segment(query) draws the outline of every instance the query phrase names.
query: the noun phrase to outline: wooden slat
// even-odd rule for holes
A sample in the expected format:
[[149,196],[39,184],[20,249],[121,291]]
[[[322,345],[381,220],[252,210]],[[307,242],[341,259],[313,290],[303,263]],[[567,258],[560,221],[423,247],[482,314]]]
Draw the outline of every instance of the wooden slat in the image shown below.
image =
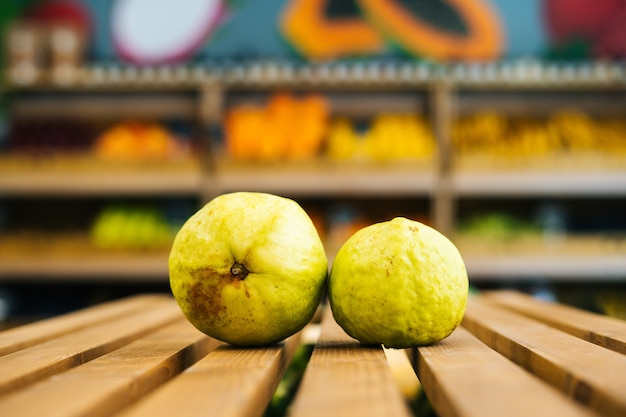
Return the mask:
[[157,328],[167,324],[180,317],[182,313],[173,299],[160,299],[155,301],[138,312],[130,314],[118,319],[87,327],[80,330],[52,340],[0,357],[0,394],[15,390],[26,385],[76,366],[114,350],[132,341]]
[[110,415],[128,405],[159,385],[167,381],[215,348],[219,343],[201,333],[186,320],[182,318],[121,348],[61,374],[0,398],[0,415],[16,417],[56,417],[88,416],[93,417]]
[[134,94],[112,95],[97,95],[54,96],[50,95],[31,97],[18,97],[12,102],[11,117],[20,118],[36,119],[64,118],[115,121],[120,119],[165,117],[174,118],[193,118],[197,110],[193,95],[186,96],[182,94],[172,94],[164,96]]
[[441,417],[462,416],[466,417],[515,416],[589,416],[598,415],[588,408],[574,402],[565,395],[545,382],[533,376],[485,345],[460,326],[449,337],[434,345],[408,350],[411,362],[433,407]]
[[248,165],[226,161],[216,164],[216,187],[222,192],[244,189],[268,192],[320,196],[337,195],[341,196],[352,195],[426,195],[434,189],[435,179],[432,173],[432,161],[417,162],[410,164],[379,165],[371,164],[338,164],[322,160],[316,162],[279,165]]
[[32,196],[32,194],[62,196],[94,196],[101,197],[111,195],[118,197],[123,195],[135,197],[166,194],[171,196],[178,195],[188,196],[193,195],[199,191],[203,180],[201,171],[193,166],[188,169],[169,168],[165,166],[160,170],[138,169],[133,171],[120,168],[104,168],[100,171],[90,171],[86,169],[64,170],[41,167],[4,172],[0,178],[0,191],[6,196]]
[[4,279],[18,279],[22,282],[34,281],[39,282],[45,281],[57,283],[62,282],[79,282],[84,283],[85,281],[105,283],[115,282],[119,283],[128,282],[148,282],[168,285],[168,251],[110,254],[95,251],[91,253],[74,253],[70,252],[57,255],[49,253],[42,254],[30,253],[18,256],[8,256],[0,262],[0,282]]
[[183,416],[187,417],[200,416],[261,416],[272,396],[299,342],[299,333],[280,343],[269,347],[257,348],[240,348],[227,345],[222,346],[210,353],[169,383],[155,391],[120,414],[125,417]]
[[517,312],[548,324],[554,327],[580,338],[620,353],[626,354],[626,322],[615,318],[585,311],[561,304],[545,302],[519,292],[509,291],[495,291],[485,293],[485,297],[489,302],[493,302],[500,306]]
[[320,338],[316,345],[306,370],[300,387],[290,411],[290,415],[296,417],[329,416],[409,416],[410,414],[398,386],[394,380],[383,350],[381,346],[374,347],[361,345],[358,341],[349,337],[335,322],[328,308],[324,314]]
[[537,375],[579,401],[609,416],[626,416],[626,356],[593,344],[529,318],[472,298],[469,302],[462,325],[489,346],[531,372]]
[[32,323],[0,332],[0,356],[17,351],[68,333],[112,319],[133,313],[164,297],[156,295],[142,295],[104,303],[78,311]]

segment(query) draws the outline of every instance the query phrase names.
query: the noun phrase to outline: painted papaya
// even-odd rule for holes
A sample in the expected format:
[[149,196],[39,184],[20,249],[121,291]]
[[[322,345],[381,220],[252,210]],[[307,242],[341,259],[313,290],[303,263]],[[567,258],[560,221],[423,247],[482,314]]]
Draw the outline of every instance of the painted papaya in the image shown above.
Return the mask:
[[363,19],[357,6],[353,0],[290,0],[281,16],[279,24],[281,32],[294,48],[301,54],[311,60],[328,60],[353,55],[363,55],[380,53],[385,47],[385,43],[382,37]]
[[504,38],[499,19],[492,7],[483,0],[438,0],[434,1],[406,0],[356,0],[369,22],[389,39],[411,55],[443,61],[460,59],[471,60],[490,60],[499,57],[503,50]]

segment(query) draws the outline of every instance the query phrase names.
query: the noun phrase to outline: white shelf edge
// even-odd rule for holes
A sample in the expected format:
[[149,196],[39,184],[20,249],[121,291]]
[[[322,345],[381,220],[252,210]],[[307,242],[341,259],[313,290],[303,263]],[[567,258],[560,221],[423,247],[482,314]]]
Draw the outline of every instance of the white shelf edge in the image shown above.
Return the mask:
[[542,279],[566,282],[583,281],[587,282],[600,281],[615,281],[626,282],[626,257],[622,254],[611,255],[582,257],[577,255],[557,255],[548,257],[540,255],[496,256],[469,256],[464,259],[471,282],[479,282],[497,280],[502,282],[520,279]]
[[39,171],[29,171],[0,175],[0,192],[4,195],[71,195],[80,196],[103,195],[140,195],[161,194],[180,195],[196,193],[200,192],[203,181],[201,171],[196,172],[152,171],[131,171],[89,172],[79,171],[53,172],[45,170]]
[[609,195],[613,196],[626,195],[626,169],[618,171],[550,171],[546,170],[538,171],[496,171],[476,173],[472,172],[458,172],[452,176],[452,186],[453,192],[461,196],[492,195],[508,195],[512,196],[527,195],[575,195],[592,196]]
[[34,280],[73,281],[81,280],[83,282],[114,281],[168,283],[168,277],[167,254],[152,254],[130,257],[69,255],[61,256],[29,257],[12,258],[8,257],[0,261],[0,281]]
[[300,195],[338,196],[351,195],[387,196],[400,195],[428,195],[434,191],[436,186],[436,177],[433,169],[398,169],[372,168],[354,170],[349,168],[341,169],[320,167],[315,169],[257,169],[259,170],[230,168],[222,170],[217,169],[216,178],[216,187],[221,192],[237,190],[259,191],[277,193]]

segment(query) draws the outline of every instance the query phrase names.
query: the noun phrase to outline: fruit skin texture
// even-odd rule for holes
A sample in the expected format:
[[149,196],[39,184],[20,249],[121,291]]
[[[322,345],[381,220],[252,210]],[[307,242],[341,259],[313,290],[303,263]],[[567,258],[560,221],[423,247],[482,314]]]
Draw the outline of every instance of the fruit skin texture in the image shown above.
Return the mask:
[[329,279],[329,300],[333,315],[338,324],[351,336],[364,344],[382,344],[389,348],[408,348],[436,343],[451,334],[463,318],[467,301],[469,284],[464,263],[458,250],[446,237],[436,230],[419,222],[401,217],[397,217],[389,221],[374,224],[359,230],[346,241],[335,257]]
[[325,287],[328,273],[328,263],[322,243],[310,218],[298,203],[289,199],[265,193],[238,192],[218,196],[189,218],[176,235],[169,257],[170,284],[172,292],[187,319],[201,331],[217,339],[239,346],[257,346],[268,345],[282,340],[304,327],[313,317]]

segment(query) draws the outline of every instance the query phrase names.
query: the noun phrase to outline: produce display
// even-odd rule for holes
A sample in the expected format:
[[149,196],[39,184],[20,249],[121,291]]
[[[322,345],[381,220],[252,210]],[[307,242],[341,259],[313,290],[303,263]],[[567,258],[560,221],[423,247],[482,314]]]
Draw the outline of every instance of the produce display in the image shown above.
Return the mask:
[[101,159],[106,161],[125,162],[154,161],[164,161],[189,156],[190,152],[188,140],[177,135],[161,124],[155,123],[123,122],[111,126],[96,138],[93,147],[93,152]]
[[52,156],[61,158],[82,156],[90,158],[94,156],[101,162],[160,162],[188,158],[193,154],[192,146],[188,133],[180,134],[162,123],[150,122],[136,122],[126,121],[103,127],[99,123],[76,120],[45,120],[21,120],[10,125],[6,137],[2,142],[2,149],[7,155],[12,156],[39,158]]
[[452,140],[455,154],[460,156],[480,153],[503,157],[520,158],[567,153],[595,153],[619,155],[626,155],[626,121],[622,119],[594,119],[578,110],[564,110],[550,114],[545,120],[524,118],[520,119],[510,119],[496,112],[484,112],[461,118],[454,123],[452,130]]
[[[422,167],[422,161],[437,162],[438,148],[430,120],[418,112],[408,113],[409,105],[414,106],[415,97],[406,100],[407,92],[401,90],[397,101],[391,98],[399,88],[390,77],[394,74],[400,75],[411,66],[374,66],[359,79],[354,79],[355,87],[363,88],[379,74],[381,79],[387,78],[392,91],[385,91],[379,103],[360,103],[349,110],[347,106],[360,98],[375,100],[386,84],[376,85],[370,98],[359,91],[356,97],[352,97],[352,80],[344,80],[349,91],[342,90],[341,84],[334,86],[334,78],[359,73],[357,64],[354,71],[342,72],[342,67],[330,65],[312,69],[311,74],[328,84],[328,93],[313,93],[308,84],[301,84],[299,67],[292,68],[295,79],[288,86],[298,85],[293,92],[268,92],[266,81],[262,81],[260,89],[227,91],[224,95],[225,110],[221,138],[218,129],[211,130],[212,139],[223,139],[223,149],[212,147],[204,156],[217,162],[214,167],[218,178],[215,189],[204,187],[214,176],[195,165],[185,164],[193,169],[192,175],[172,176],[185,182],[182,192],[169,185],[162,189],[151,185],[170,174],[166,168],[179,165],[167,163],[195,156],[193,139],[187,130],[194,124],[198,127],[207,121],[188,120],[178,125],[167,119],[159,119],[121,120],[113,124],[104,124],[101,119],[87,121],[81,117],[72,120],[67,113],[57,119],[40,119],[41,113],[24,111],[20,117],[8,121],[6,135],[0,139],[0,167],[5,179],[15,172],[16,181],[7,183],[11,194],[5,201],[27,199],[40,193],[68,202],[68,212],[73,216],[73,200],[118,197],[128,200],[134,199],[127,186],[117,186],[118,178],[125,174],[127,166],[151,168],[138,172],[136,184],[140,187],[152,181],[145,194],[173,195],[177,198],[188,193],[201,198],[230,182],[219,182],[233,171],[242,189],[247,175],[254,176],[257,168],[266,169],[278,168],[267,177],[275,181],[269,188],[297,195],[300,191],[281,182],[280,175],[288,176],[302,165],[306,174],[325,173],[324,169],[329,168],[330,178],[341,175],[345,166],[353,176],[363,172],[367,178],[376,178],[370,190],[355,189],[347,198],[362,199],[355,213],[347,216],[335,216],[332,206],[344,197],[336,194],[335,188],[317,184],[312,188],[321,192],[304,189],[307,198],[323,200],[315,212],[308,212],[328,260],[341,266],[341,248],[355,235],[383,216],[369,214],[371,206],[379,206],[389,214],[419,219],[406,205],[395,211],[390,208],[395,198],[415,205],[414,190],[401,184],[397,195],[373,198],[375,189],[388,185],[395,194],[396,166],[400,175],[416,175],[415,171],[406,167]],[[459,157],[460,170],[452,174],[462,178],[464,167],[487,160],[502,161],[503,170],[541,160],[548,174],[559,169],[553,162],[559,160],[571,171],[562,174],[577,172],[577,162],[586,158],[567,158],[574,155],[589,155],[600,169],[607,168],[597,176],[612,183],[601,196],[617,213],[623,208],[619,198],[619,177],[626,161],[626,120],[613,116],[619,112],[608,103],[589,114],[563,106],[563,97],[549,104],[555,111],[537,116],[512,115],[499,108],[472,114],[463,113],[451,125],[452,158]],[[30,230],[12,230],[0,236],[0,252],[15,254],[14,258],[41,252],[65,261],[79,258],[134,257],[146,256],[139,263],[143,265],[155,260],[150,274],[157,269],[157,260],[163,260],[183,222],[172,222],[160,207],[133,204],[111,205],[105,202],[99,213],[90,220],[81,219],[70,232],[55,229],[56,225],[39,231],[37,221],[24,222]],[[556,254],[566,260],[570,257],[607,259],[618,258],[624,254],[623,220],[604,219],[601,207],[592,207],[585,213],[575,213],[581,216],[596,214],[594,218],[581,220],[579,229],[556,228],[557,233],[547,233],[544,225],[533,219],[515,217],[505,210],[471,218],[461,209],[455,214],[441,216],[446,220],[459,220],[453,241],[462,254],[475,260],[483,256],[503,255],[510,258],[528,256],[533,259]],[[424,201],[439,219],[439,168],[446,165],[427,166],[435,181],[423,188],[416,187],[420,206]],[[67,196],[63,182],[66,178],[86,172],[85,179],[92,178],[91,168],[95,167],[95,183],[106,184],[102,189],[67,184]],[[52,190],[28,181],[28,177],[41,178],[61,166],[63,175],[54,178]],[[595,202],[596,192],[583,184],[580,190],[572,189],[572,199],[589,198]],[[387,346],[424,343],[426,339],[412,340],[402,336],[398,339],[379,339]],[[368,344],[367,334],[359,333],[358,326],[346,320],[343,324],[351,334]],[[585,69],[594,75],[605,67],[582,66],[574,87],[578,88],[584,80]],[[523,186],[518,191],[521,198],[535,199],[548,197],[540,190],[538,198],[534,191]],[[482,199],[483,195],[474,195],[469,185],[465,191],[453,195],[462,205],[468,197]],[[461,80],[466,75],[473,75],[473,66],[459,66],[463,71],[456,72],[456,67],[451,67],[446,76],[455,73]],[[235,344],[264,343],[268,340],[252,333],[249,340],[227,339]],[[484,74],[495,68],[505,76],[505,68],[515,72],[519,67],[503,65],[479,67]],[[259,65],[261,78],[273,74],[272,69],[284,67]],[[604,275],[604,267],[591,267],[589,279]],[[528,169],[515,178],[534,178],[535,171]],[[552,74],[567,74],[566,70],[550,73],[551,66],[543,68],[542,77]],[[13,212],[1,219],[4,225],[14,222]],[[409,32],[399,27],[394,37],[405,37]],[[580,201],[567,201],[563,204],[574,206],[581,212]],[[562,280],[548,269],[546,280]],[[18,189],[21,180],[26,182],[32,191]],[[384,112],[387,100],[397,113]],[[488,192],[499,193],[498,187],[490,189],[489,181],[484,182]],[[521,103],[512,110],[520,109],[520,115],[529,110]],[[246,168],[238,172],[232,161],[240,162]],[[497,164],[492,164],[489,174],[498,175]],[[335,301],[335,306],[345,304],[346,295]],[[488,270],[486,279],[498,280],[494,273]],[[609,165],[619,171],[617,176],[612,178]],[[261,189],[268,182],[250,181]],[[252,282],[252,274],[248,274],[241,282]],[[504,271],[502,275],[513,276],[517,271]],[[422,84],[412,87],[422,95]],[[162,278],[163,271],[153,276],[154,281]],[[440,110],[437,105],[431,110],[435,116]],[[380,324],[370,320],[368,326],[374,327]],[[412,78],[420,75],[416,66]],[[131,76],[133,71],[124,69],[124,74]],[[621,273],[610,268],[610,274],[617,275]],[[395,328],[386,322],[380,327]],[[225,289],[223,293],[226,298],[231,290]],[[160,69],[152,75],[159,79]],[[43,275],[47,273],[34,271],[33,275]],[[276,332],[272,339],[283,337]],[[481,176],[476,176],[476,183],[481,182]],[[268,330],[272,326],[256,326]],[[449,96],[455,99],[456,89]],[[150,89],[149,85],[144,83],[142,88]],[[560,184],[557,177],[554,188]],[[244,293],[242,303],[248,300]],[[386,176],[387,167],[392,175]],[[499,98],[503,91],[496,91]],[[579,90],[575,97],[583,95]],[[489,81],[501,82],[500,78]],[[93,94],[86,91],[79,94]]]
[[380,114],[374,118],[369,128],[363,133],[358,132],[353,123],[343,117],[333,120],[329,129],[326,147],[326,156],[332,160],[364,160],[391,161],[419,159],[427,159],[433,156],[436,149],[436,143],[430,127],[422,117],[411,114]]
[[328,284],[329,301],[335,320],[349,335],[365,344],[381,344],[389,348],[407,348],[435,343],[447,337],[460,323],[464,314],[468,295],[469,283],[463,259],[453,243],[438,231],[419,222],[400,217],[388,221],[374,224],[357,231],[341,248],[333,261]]
[[169,257],[169,266],[171,290],[187,319],[201,331],[211,336],[235,345],[249,346],[270,344],[280,341],[302,329],[312,318],[320,302],[325,287],[328,270],[328,262],[322,242],[311,219],[301,206],[293,200],[265,193],[239,192],[219,195],[190,217],[176,235]]
[[317,155],[321,147],[325,136],[328,123],[329,111],[328,104],[322,96],[316,95],[308,95],[301,97],[296,97],[290,94],[275,94],[263,105],[246,104],[231,109],[225,119],[224,125],[225,141],[229,155],[237,160],[258,161],[297,160],[313,158]]
[[121,204],[105,206],[96,217],[91,227],[90,234],[91,242],[95,249],[110,250],[144,250],[167,249],[171,244],[176,231],[176,225],[169,223],[164,213],[157,206]]
[[502,211],[493,211],[491,212],[475,215],[461,221],[458,228],[458,233],[477,239],[500,240],[500,241],[518,238],[523,235],[534,234],[538,234],[542,231],[541,226],[538,222],[526,220],[512,214]]
[[388,161],[426,159],[432,157],[436,149],[436,143],[430,127],[422,117],[414,114],[380,114],[375,116],[363,130],[349,119],[342,117],[330,118],[329,105],[323,97],[316,95],[308,95],[300,98],[285,94],[275,94],[263,105],[245,104],[232,108],[227,114],[224,124],[225,142],[228,153],[234,160],[249,161],[257,161],[302,160],[320,157],[335,161],[357,160]]

